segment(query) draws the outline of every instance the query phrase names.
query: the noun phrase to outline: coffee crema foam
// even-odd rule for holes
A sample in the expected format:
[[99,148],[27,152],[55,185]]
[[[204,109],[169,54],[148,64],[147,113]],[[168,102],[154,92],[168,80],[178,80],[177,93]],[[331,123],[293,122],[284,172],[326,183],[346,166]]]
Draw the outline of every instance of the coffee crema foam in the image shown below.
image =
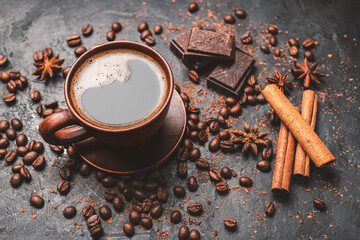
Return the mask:
[[[165,75],[164,71],[156,61],[144,53],[135,50],[127,49],[112,49],[93,55],[80,66],[75,73],[71,85],[71,97],[80,115],[92,123],[104,127],[117,128],[137,124],[146,120],[155,114],[162,104],[165,99],[165,94],[167,90]],[[144,61],[151,66],[151,68],[155,71],[160,83],[161,92],[157,104],[152,111],[137,121],[124,124],[111,124],[96,120],[86,112],[82,102],[82,96],[88,89],[104,87],[112,84],[116,81],[123,83],[127,82],[132,74],[128,64],[128,60],[140,60]]]

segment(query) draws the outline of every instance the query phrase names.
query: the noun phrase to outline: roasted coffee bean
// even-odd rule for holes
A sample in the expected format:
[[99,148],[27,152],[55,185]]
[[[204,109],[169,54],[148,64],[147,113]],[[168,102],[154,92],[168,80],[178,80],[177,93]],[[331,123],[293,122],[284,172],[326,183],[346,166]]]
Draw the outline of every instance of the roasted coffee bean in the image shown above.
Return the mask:
[[271,165],[269,161],[265,160],[261,160],[259,161],[258,161],[256,166],[258,170],[262,171],[263,172],[269,172],[271,169]]
[[196,71],[192,70],[190,70],[188,75],[190,80],[195,83],[199,83],[199,76]]
[[265,97],[261,94],[260,94],[256,97],[256,101],[260,103],[265,103],[266,101]]
[[45,56],[45,55],[49,58],[51,58],[53,56],[53,52],[52,48],[46,48],[42,50],[43,55]]
[[250,87],[253,87],[257,82],[256,77],[253,75],[252,75],[248,78],[247,83]]
[[267,29],[268,32],[273,35],[277,35],[278,33],[278,29],[276,25],[269,25]]
[[177,152],[177,160],[180,161],[186,161],[189,155],[189,151],[188,148],[184,147],[180,147],[178,151]]
[[275,210],[275,204],[272,202],[267,202],[265,205],[265,211],[266,215],[270,216],[274,214]]
[[289,48],[289,54],[293,57],[297,57],[298,55],[298,48],[294,46],[293,46]]
[[115,209],[115,211],[119,212],[123,210],[123,202],[120,196],[115,196],[117,197],[114,197],[112,201],[114,209]]
[[294,46],[298,48],[300,47],[300,45],[298,41],[296,40],[298,39],[293,38],[289,38],[288,41],[289,46]]
[[182,92],[181,91],[180,96],[184,103],[186,103],[190,101],[190,99],[188,95],[186,93]]
[[226,130],[220,132],[219,133],[218,135],[221,140],[229,140],[231,136],[230,137],[230,132]]
[[90,175],[91,171],[91,166],[88,164],[84,162],[80,165],[79,170],[79,172],[81,176],[85,177]]
[[129,220],[133,225],[137,225],[139,224],[141,219],[141,215],[138,211],[134,210],[132,210],[131,212],[130,210],[129,216]]
[[189,119],[188,121],[187,119],[187,126],[191,132],[192,131],[197,130],[197,126],[195,122],[193,120]]
[[192,114],[199,114],[200,112],[200,108],[193,106],[188,106],[186,110],[187,110],[187,113]]
[[146,229],[150,229],[154,226],[153,225],[151,218],[147,217],[142,217],[140,221],[140,225]]
[[146,30],[149,29],[148,23],[146,22],[141,22],[140,24],[139,22],[138,28],[137,28],[140,33],[141,33]]
[[33,150],[39,153],[42,153],[44,149],[43,143],[41,142],[36,142],[33,146]]
[[195,122],[196,123],[198,123],[200,120],[199,116],[196,114],[189,114],[187,115],[188,119],[189,119]]
[[161,216],[163,212],[163,208],[161,204],[157,204],[153,206],[152,207],[150,211],[150,213],[151,217],[155,219],[160,217]]
[[230,113],[230,111],[228,107],[224,106],[222,106],[219,111],[219,115],[220,115],[226,119],[229,117]]
[[269,54],[270,52],[270,50],[268,46],[264,45],[260,45],[260,48],[265,54]]
[[199,121],[197,124],[197,128],[199,131],[204,130],[206,130],[207,126],[207,124],[203,121]]
[[87,24],[83,26],[82,29],[82,33],[84,36],[88,36],[93,32],[93,28],[91,24]]
[[143,190],[140,189],[136,189],[133,191],[133,195],[136,200],[140,202],[143,202],[146,198],[147,200],[148,196],[147,192],[146,192]]
[[27,182],[31,181],[31,175],[28,169],[24,167],[22,167],[19,171],[20,176],[21,174],[22,179],[26,181]]
[[269,119],[271,124],[274,125],[278,125],[280,123],[280,119],[276,113],[277,112],[271,111],[269,115]]
[[192,148],[194,149],[190,150],[189,155],[189,159],[192,161],[196,161],[201,155],[201,153],[199,149],[197,148]]
[[95,176],[97,181],[101,182],[101,180],[107,176],[107,173],[103,171],[99,170],[97,172],[96,170]]
[[191,131],[190,134],[190,139],[194,141],[197,141],[199,138],[199,131],[195,130],[196,131]]
[[5,64],[7,61],[7,57],[4,55],[0,55],[0,67],[4,65],[5,65]]
[[16,145],[19,146],[25,146],[27,143],[28,139],[26,135],[22,133],[23,134],[19,134],[16,139]]
[[15,102],[16,98],[15,94],[11,93],[7,94],[3,97],[3,99],[5,103],[10,104],[14,102]]
[[86,205],[82,210],[82,214],[86,219],[93,215],[94,215],[95,211],[94,207],[91,205]]
[[274,47],[275,46],[278,44],[278,41],[276,37],[275,36],[271,36],[269,39],[269,44]]
[[28,150],[30,151],[34,151],[34,146],[36,142],[35,140],[31,140],[28,145]]
[[253,39],[252,38],[251,33],[250,35],[250,31],[247,31],[246,33],[241,36],[241,42],[244,44],[251,44]]
[[67,66],[69,67],[63,68],[62,73],[62,75],[65,79],[68,74],[71,68],[71,66]]
[[146,37],[151,36],[152,36],[152,35],[151,31],[147,29],[148,30],[145,30],[141,33],[140,38],[142,41],[145,41]]
[[212,134],[215,134],[219,132],[220,128],[220,123],[219,125],[218,121],[212,121],[209,126],[209,129]]
[[234,151],[235,147],[234,145],[231,141],[225,140],[226,141],[221,141],[219,146],[220,148],[223,152],[230,152]]
[[262,154],[262,155],[264,159],[265,160],[269,161],[272,157],[273,152],[272,148],[264,148]]
[[1,138],[0,141],[0,149],[4,149],[8,147],[10,143],[8,139],[6,138]]
[[16,151],[12,150],[8,152],[7,153],[5,156],[5,158],[4,158],[7,164],[12,164],[15,160],[17,157]]
[[9,73],[5,72],[1,72],[0,75],[0,80],[5,83],[7,83],[9,81],[10,77]]
[[117,22],[114,22],[111,27],[112,31],[114,31],[116,33],[120,32],[122,30],[122,26],[121,23]]
[[106,189],[104,195],[106,201],[111,202],[112,202],[117,195],[115,191],[110,189]]
[[117,186],[118,190],[122,193],[127,187],[128,189],[128,184],[127,182],[123,180],[119,180],[117,183]]
[[210,166],[209,162],[206,160],[202,158],[199,158],[196,162],[196,166],[201,169],[206,170],[208,170]]
[[240,115],[242,110],[242,108],[240,104],[235,104],[234,106],[230,108],[230,115],[234,117],[236,117]]
[[79,167],[79,162],[73,158],[68,158],[70,159],[66,160],[64,166],[66,166],[77,171],[78,171]]
[[159,184],[155,181],[151,181],[153,180],[149,181],[148,181],[144,183],[144,189],[149,192],[155,191],[159,186]]
[[12,141],[16,139],[17,135],[16,131],[12,128],[10,128],[6,130],[5,133],[7,138]]
[[228,217],[224,219],[224,224],[226,228],[230,230],[234,230],[237,226],[237,222],[234,218],[230,217]]
[[197,180],[194,176],[190,176],[187,180],[187,186],[190,191],[193,192],[197,191],[199,187]]
[[20,80],[22,82],[23,86],[24,87],[28,85],[28,81],[26,77],[22,75],[21,75],[18,80]]
[[248,87],[245,87],[243,91],[245,92],[243,93],[246,93],[248,95],[253,95],[254,93],[254,87],[250,86],[246,86]]
[[41,99],[41,95],[40,91],[36,90],[33,90],[30,95],[31,99],[36,102],[40,100]]
[[77,213],[77,211],[75,207],[73,206],[70,206],[66,207],[63,211],[63,213],[64,217],[70,219],[74,217]]
[[236,9],[235,12],[235,16],[240,19],[245,19],[247,15],[245,11],[240,9]]
[[38,156],[38,153],[35,151],[29,151],[28,153],[23,156],[22,161],[23,161],[25,165],[31,165]]
[[188,240],[189,232],[189,230],[187,226],[183,226],[179,228],[178,232],[178,236],[179,240]]
[[77,47],[74,51],[75,55],[78,57],[79,57],[87,51],[87,48],[83,46],[81,46]]
[[149,46],[151,46],[155,45],[156,41],[154,37],[152,36],[146,36],[144,40]]
[[221,181],[222,177],[221,179],[221,174],[217,169],[213,168],[209,171],[209,176],[211,180],[217,182]]
[[[115,179],[113,178],[115,177],[113,177],[109,175],[109,176],[104,177],[101,181],[102,185],[107,188],[113,187],[116,183]],[[91,169],[90,165],[87,164],[89,167]]]
[[310,48],[314,47],[315,43],[313,39],[308,39],[304,40],[302,44],[304,48]]
[[236,23],[235,22],[235,18],[234,16],[230,14],[225,14],[227,15],[224,15],[223,19],[225,23],[232,24]]
[[15,69],[11,70],[10,70],[9,74],[10,78],[16,80],[14,79],[18,79],[21,75],[20,71],[18,70],[13,70]]
[[187,211],[188,211],[190,215],[195,216],[197,216],[201,214],[203,209],[202,210],[202,205],[200,203],[196,202],[191,204],[187,207]]
[[42,104],[38,104],[36,107],[36,111],[39,116],[42,116],[43,108],[42,109]]
[[239,184],[244,187],[251,187],[253,183],[252,179],[248,177],[241,177],[239,180]]
[[4,159],[4,158],[6,155],[7,154],[7,150],[5,149],[0,149],[0,160]]
[[10,179],[10,183],[13,188],[16,188],[20,186],[22,182],[22,179],[20,174],[19,173],[15,173]]
[[94,214],[95,215],[90,216],[86,221],[87,226],[90,228],[95,227],[93,226],[99,225],[101,220],[100,219],[98,215]]
[[219,182],[217,183],[216,184],[216,189],[219,193],[224,194],[228,192],[229,190],[228,184],[225,182]]
[[312,51],[306,50],[304,53],[304,58],[308,58],[306,59],[310,62],[313,62],[315,58],[315,57]]
[[33,161],[32,165],[36,170],[40,170],[44,168],[45,166],[45,157],[42,155],[39,156]]
[[274,54],[276,57],[280,57],[282,53],[280,49],[279,48],[275,48],[274,50]]
[[52,151],[58,154],[61,154],[65,151],[64,150],[63,146],[61,146],[49,144],[50,147]]
[[102,219],[107,220],[112,216],[112,214],[111,209],[106,205],[104,205],[100,207],[99,210],[99,214]]
[[315,198],[313,201],[313,203],[316,209],[320,210],[321,211],[325,210],[326,209],[326,205],[325,201],[319,198]]
[[181,219],[182,219],[182,215],[180,211],[176,210],[174,211],[172,211],[170,215],[170,219],[173,224],[177,224],[180,223]]
[[157,196],[158,200],[162,203],[165,203],[167,201],[168,197],[168,192],[166,188],[164,187],[159,187],[157,190]]
[[188,238],[190,240],[200,240],[201,237],[199,231],[195,230],[191,230],[189,233]]
[[188,5],[188,9],[190,13],[194,13],[198,11],[199,9],[199,7],[197,3],[196,2],[192,2]]
[[72,173],[70,168],[65,166],[59,169],[59,173],[60,177],[64,180],[70,180],[72,176]]
[[124,196],[127,201],[128,199],[128,201],[132,199],[133,195],[133,190],[130,188],[126,188],[125,190],[124,188],[123,195]]
[[150,199],[146,199],[141,205],[141,211],[144,213],[149,213],[153,205],[153,203]]
[[214,152],[218,151],[219,149],[221,140],[217,137],[214,137],[209,143],[209,147],[208,145],[209,151]]
[[58,183],[57,187],[57,191],[58,190],[60,194],[64,195],[67,194],[70,189],[70,183],[66,180],[62,180]]
[[70,36],[66,39],[67,43],[70,47],[73,47],[78,45],[81,44],[81,37],[78,35],[74,35]]
[[261,87],[261,86],[257,84],[255,85],[254,86],[254,90],[255,94],[261,94],[261,90],[262,92]]
[[15,84],[17,89],[19,90],[23,90],[24,86],[22,82],[18,79],[16,81],[15,79]]
[[207,142],[208,138],[208,134],[205,132],[207,131],[201,130],[198,135],[198,138],[201,143],[203,143]]
[[123,225],[123,230],[126,236],[130,237],[134,235],[135,231],[133,224],[129,222],[125,222]]
[[221,170],[221,176],[226,179],[230,179],[232,175],[231,169],[227,167],[223,167]]
[[19,173],[21,168],[25,166],[21,164],[16,164],[12,166],[12,172],[15,173]]
[[207,119],[206,118],[205,122],[208,126],[214,121],[216,121],[216,119],[217,118],[211,117]]
[[257,102],[256,97],[252,95],[247,95],[247,103],[249,103],[251,105],[255,105]]
[[90,228],[90,233],[93,237],[97,238],[103,235],[104,231],[103,233],[103,227],[100,225],[95,225],[94,227]]
[[175,196],[181,198],[185,196],[186,192],[184,188],[180,186],[176,186],[173,188],[173,192]]
[[115,40],[115,32],[111,30],[112,31],[108,31],[106,35],[106,37],[108,41],[112,41]]
[[154,29],[154,33],[158,35],[159,34],[161,34],[163,30],[162,25],[159,24],[155,26]]
[[14,80],[10,80],[6,85],[7,89],[10,93],[14,93],[15,92],[17,87],[15,82]]
[[227,106],[230,108],[234,106],[237,102],[237,100],[235,98],[231,97],[227,97],[225,100],[226,107]]
[[43,207],[44,205],[44,201],[42,197],[37,195],[32,195],[30,199],[30,205],[34,207],[39,209]]

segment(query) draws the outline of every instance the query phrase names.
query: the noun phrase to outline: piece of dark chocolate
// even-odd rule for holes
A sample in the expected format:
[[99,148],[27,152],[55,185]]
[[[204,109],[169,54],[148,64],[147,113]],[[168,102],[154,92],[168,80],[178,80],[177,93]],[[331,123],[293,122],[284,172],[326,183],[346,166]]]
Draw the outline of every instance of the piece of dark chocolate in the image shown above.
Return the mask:
[[251,71],[255,61],[251,56],[236,47],[235,52],[235,61],[231,63],[222,63],[217,66],[210,74],[207,79],[207,83],[208,87],[212,88],[217,91],[229,96],[235,97],[239,97],[248,76]]

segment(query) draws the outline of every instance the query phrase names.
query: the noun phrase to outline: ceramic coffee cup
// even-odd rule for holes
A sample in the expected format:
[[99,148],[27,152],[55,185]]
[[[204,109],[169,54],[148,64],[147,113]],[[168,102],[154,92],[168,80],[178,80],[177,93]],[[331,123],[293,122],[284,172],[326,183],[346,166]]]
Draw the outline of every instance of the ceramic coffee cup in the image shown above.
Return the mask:
[[[105,144],[112,146],[119,146],[134,145],[142,142],[153,136],[161,126],[168,112],[173,92],[174,86],[173,74],[169,65],[163,56],[158,52],[149,46],[139,43],[131,41],[113,41],[95,47],[89,50],[76,60],[66,77],[64,89],[65,98],[68,109],[54,113],[44,119],[39,126],[40,133],[46,142],[57,145],[68,145],[86,139],[90,137],[94,137]],[[165,75],[166,86],[163,100],[160,105],[150,117],[143,121],[120,128],[111,128],[94,124],[82,117],[71,96],[71,84],[74,79],[74,75],[77,69],[88,59],[95,54],[112,49],[119,49],[136,50],[148,56],[156,62],[162,69]]]

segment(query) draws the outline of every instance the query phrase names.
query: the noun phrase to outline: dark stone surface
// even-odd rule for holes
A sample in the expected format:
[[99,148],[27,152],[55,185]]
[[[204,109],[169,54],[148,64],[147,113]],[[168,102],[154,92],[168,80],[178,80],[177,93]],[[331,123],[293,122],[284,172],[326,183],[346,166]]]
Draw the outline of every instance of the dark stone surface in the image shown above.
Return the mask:
[[[359,1],[289,1],[258,1],[205,1],[199,6],[220,13],[215,19],[204,19],[208,23],[221,22],[222,16],[231,11],[234,5],[247,11],[249,17],[245,20],[236,20],[236,24],[240,23],[247,27],[251,24],[251,31],[256,40],[254,44],[256,60],[267,65],[256,64],[258,74],[262,75],[260,83],[275,70],[288,71],[293,64],[287,56],[286,64],[274,59],[272,55],[264,55],[257,46],[263,43],[261,29],[266,29],[267,24],[276,24],[283,33],[278,35],[279,45],[282,49],[288,36],[296,36],[303,40],[310,37],[319,42],[314,55],[327,67],[321,69],[331,75],[317,91],[320,98],[316,131],[337,159],[335,167],[319,170],[312,166],[310,183],[306,185],[294,182],[291,187],[291,193],[288,199],[274,198],[270,191],[272,173],[260,173],[255,168],[257,158],[244,156],[240,153],[228,154],[217,154],[216,158],[205,148],[201,148],[202,155],[220,169],[224,166],[232,167],[240,176],[249,175],[255,183],[248,193],[240,188],[235,188],[228,195],[220,196],[205,175],[197,171],[194,164],[189,164],[189,175],[199,176],[199,196],[189,192],[190,202],[197,201],[203,203],[205,215],[196,218],[200,225],[190,225],[190,229],[199,229],[202,239],[214,239],[214,229],[219,229],[218,239],[321,239],[357,239],[360,233],[359,154],[359,66]],[[81,33],[81,26],[90,22],[95,28],[91,37],[83,38],[83,45],[89,48],[106,41],[106,34],[115,20],[121,22],[125,28],[115,36],[117,40],[123,39],[140,41],[136,25],[142,21],[148,21],[152,29],[158,23],[163,24],[167,38],[155,37],[157,42],[154,48],[160,51],[172,65],[176,82],[184,86],[187,79],[187,70],[170,51],[168,41],[178,33],[168,34],[167,23],[172,22],[174,27],[188,27],[196,22],[196,17],[205,18],[209,13],[205,10],[190,16],[180,16],[176,14],[181,7],[183,14],[187,11],[187,2],[153,1],[145,4],[141,1],[42,1],[24,0],[20,1],[2,0],[0,8],[0,54],[6,54],[11,62],[5,67],[1,67],[0,71],[19,69],[29,80],[30,86],[17,94],[17,103],[9,108],[0,100],[0,119],[21,118],[24,123],[24,132],[32,139],[41,140],[36,127],[42,121],[36,114],[35,105],[29,98],[30,92],[35,89],[41,90],[43,97],[42,104],[58,99],[60,107],[66,107],[63,95],[63,79],[60,75],[49,82],[42,82],[32,75],[32,53],[50,46],[66,60],[64,66],[70,65],[76,59],[72,48],[68,47],[65,40],[72,33]],[[87,204],[85,200],[91,198],[97,203],[105,203],[103,193],[93,175],[85,179],[77,174],[72,181],[72,188],[67,197],[54,193],[58,179],[58,170],[66,159],[67,155],[57,156],[46,145],[45,154],[47,166],[42,172],[36,172],[30,167],[33,180],[16,189],[10,187],[11,168],[3,161],[0,165],[0,239],[89,239],[90,235],[81,214],[70,220],[63,217],[61,212],[66,206],[73,205],[79,210]],[[158,239],[157,231],[169,231],[170,239],[177,239],[177,231],[180,226],[170,224],[168,215],[174,207],[178,207],[187,221],[186,208],[188,203],[183,204],[171,194],[165,208],[167,213],[162,217],[163,221],[155,222],[153,230],[145,231],[136,227],[136,234],[132,239]],[[276,141],[277,129],[272,127],[264,117],[270,108],[267,104],[257,107],[248,107],[243,110],[243,117],[232,123],[241,128],[244,120],[253,124],[263,121],[271,133],[270,138]],[[126,211],[123,218],[115,213],[112,225],[102,221],[106,235],[118,239],[127,239],[121,231],[122,225],[128,219]],[[185,186],[185,182],[176,177],[175,162],[171,162],[165,171],[169,178],[169,189],[178,184]],[[29,206],[28,202],[33,191],[45,199],[45,207],[39,210]],[[238,228],[234,233],[224,230],[223,221],[225,217],[234,217],[238,222]],[[276,201],[276,212],[272,218],[266,218],[263,211],[265,203],[270,200]],[[328,207],[324,212],[315,211],[311,201],[316,197],[324,199]],[[298,83],[291,95],[293,103],[299,105],[301,101],[301,87]],[[219,95],[210,90],[205,101],[196,104],[202,108],[209,105]],[[203,75],[201,84],[195,87],[194,93],[203,88],[207,91]],[[245,27],[234,26],[238,37],[246,31]],[[232,178],[228,183],[230,187],[238,187],[238,179]],[[1,93],[6,94],[6,84],[0,84]],[[206,204],[205,197],[212,201],[211,205]],[[75,222],[83,225],[76,229]],[[31,219],[32,214],[37,214],[37,218]],[[13,142],[9,149],[16,147]],[[26,212],[19,212],[20,207]],[[185,85],[193,86],[191,82]]]

